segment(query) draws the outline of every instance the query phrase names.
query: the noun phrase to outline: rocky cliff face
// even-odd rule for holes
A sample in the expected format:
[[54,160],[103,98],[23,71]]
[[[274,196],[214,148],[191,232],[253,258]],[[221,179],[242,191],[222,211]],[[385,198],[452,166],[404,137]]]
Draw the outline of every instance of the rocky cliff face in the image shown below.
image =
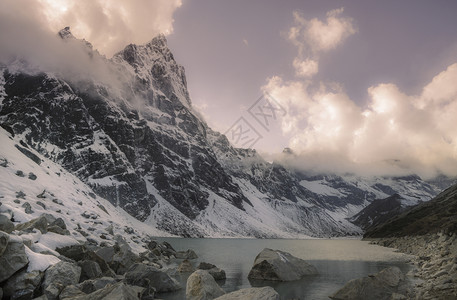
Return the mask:
[[355,213],[374,199],[388,196],[396,192],[408,199],[427,200],[437,193],[437,188],[417,178],[409,179],[363,179],[354,177],[324,176],[312,176],[291,171],[278,164],[265,162],[254,150],[232,148],[225,136],[211,130],[194,112],[187,89],[184,68],[176,63],[164,36],[158,36],[145,45],[129,45],[110,60],[100,56],[87,41],[76,41],[68,27],[59,33],[61,39],[75,41],[83,47],[94,64],[100,65],[110,71],[107,78],[70,76],[35,68],[33,72],[16,66],[27,64],[25,58],[18,58],[13,67],[7,64],[2,66],[0,72],[0,124],[15,135],[15,139],[55,162],[78,177],[96,193],[140,220],[166,231],[185,236],[245,236],[272,237],[323,236],[360,234],[360,229],[344,219]]

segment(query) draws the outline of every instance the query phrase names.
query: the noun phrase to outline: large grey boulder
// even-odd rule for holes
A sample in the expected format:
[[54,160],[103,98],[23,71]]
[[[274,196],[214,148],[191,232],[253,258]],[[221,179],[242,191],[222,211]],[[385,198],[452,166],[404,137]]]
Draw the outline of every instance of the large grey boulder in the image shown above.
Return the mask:
[[248,276],[249,279],[279,281],[294,281],[308,275],[314,275],[318,273],[315,267],[303,260],[283,251],[265,248],[261,253],[259,253],[255,259],[254,264]]
[[280,300],[279,294],[271,287],[262,287],[260,288],[247,288],[232,292],[219,297],[214,300]]
[[0,231],[3,231],[7,233],[11,233],[14,229],[14,225],[12,221],[11,221],[9,217],[3,214],[0,214]]
[[200,269],[208,271],[209,274],[216,280],[222,280],[226,279],[226,275],[225,271],[219,268],[212,264],[204,262],[202,262],[198,265],[197,269]]
[[87,295],[84,295],[67,298],[65,299],[72,300],[138,300],[142,298],[144,288],[135,286],[130,286],[122,282],[120,282],[113,285],[109,284],[102,289],[96,291]]
[[210,300],[216,298],[225,294],[225,293],[216,282],[212,276],[208,272],[204,270],[197,270],[189,276],[186,286],[186,300]]
[[22,231],[30,232],[35,228],[39,230],[44,234],[47,233],[48,223],[48,222],[45,216],[42,215],[39,217],[24,223],[19,224],[15,226],[15,230]]
[[46,270],[42,287],[45,295],[47,296],[48,300],[52,300],[57,299],[60,293],[66,286],[71,285],[76,285],[79,281],[81,273],[81,267],[69,262],[60,261]]
[[116,272],[116,274],[123,275],[132,265],[141,261],[141,259],[138,255],[134,253],[124,238],[119,235],[115,235],[116,243],[114,247],[105,247],[100,249],[96,251],[96,254],[104,260],[108,264],[110,268]]
[[29,272],[22,270],[11,277],[7,280],[3,287],[3,291],[6,298],[15,299],[32,299],[35,291],[39,288],[43,275],[43,273],[37,270]]
[[373,299],[386,300],[391,299],[392,295],[397,291],[400,284],[404,279],[404,275],[398,267],[389,267],[372,276],[351,280],[346,285],[331,296],[329,298],[336,300],[356,300]]
[[142,263],[138,263],[131,266],[125,274],[125,282],[130,285],[139,286],[143,287],[146,289],[144,293],[149,296],[153,295],[155,291],[158,292],[169,292],[178,290],[181,288],[178,281],[171,277],[166,273],[151,266]]
[[[21,238],[17,236],[10,234],[5,248],[4,246],[3,254],[0,257],[0,282],[4,281],[10,277],[19,270],[25,266],[29,262],[25,251],[25,247]],[[1,235],[5,238],[4,234]]]
[[81,273],[80,282],[84,281],[88,279],[93,279],[98,278],[102,276],[102,271],[98,263],[94,261],[90,260],[84,260],[79,262],[78,263],[78,264],[81,268]]

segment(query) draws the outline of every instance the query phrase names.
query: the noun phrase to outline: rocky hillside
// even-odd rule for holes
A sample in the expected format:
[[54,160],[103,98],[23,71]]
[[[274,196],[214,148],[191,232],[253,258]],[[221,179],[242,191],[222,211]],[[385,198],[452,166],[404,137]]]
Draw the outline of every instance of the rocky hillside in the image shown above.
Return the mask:
[[[163,36],[158,36],[145,45],[129,45],[109,60],[97,53],[87,41],[76,39],[66,27],[58,36],[64,42],[83,51],[86,62],[70,69],[52,69],[30,64],[25,57],[17,57],[0,65],[0,123],[6,132],[0,132],[2,140],[11,138],[18,149],[35,153],[34,160],[47,160],[60,166],[62,170],[76,176],[93,195],[106,200],[142,222],[162,231],[183,236],[239,236],[274,237],[340,236],[361,234],[361,229],[347,220],[375,199],[385,198],[396,193],[401,195],[409,205],[428,200],[438,193],[443,180],[429,183],[415,176],[396,178],[364,178],[353,176],[320,175],[299,173],[285,168],[281,164],[265,162],[254,150],[233,148],[225,136],[211,130],[193,109],[187,87],[184,68],[176,62]],[[13,198],[4,201],[12,202]]]
[[390,237],[413,236],[418,236],[435,233],[442,232],[446,234],[457,234],[457,185],[454,185],[441,193],[432,200],[418,205],[407,210],[403,213],[387,222],[369,229],[364,235],[365,238],[381,238]]
[[365,230],[371,227],[379,225],[385,223],[390,219],[400,214],[405,208],[402,204],[401,200],[405,200],[399,195],[395,194],[387,198],[375,200],[368,205],[355,215],[349,219],[350,221]]

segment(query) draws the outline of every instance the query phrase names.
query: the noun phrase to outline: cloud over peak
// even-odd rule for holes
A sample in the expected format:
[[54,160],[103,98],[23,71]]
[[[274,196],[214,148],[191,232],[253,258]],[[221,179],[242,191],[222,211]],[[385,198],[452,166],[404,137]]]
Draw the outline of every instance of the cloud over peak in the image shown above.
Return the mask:
[[[2,14],[13,16],[17,20],[26,19],[38,26],[55,33],[66,26],[70,26],[75,36],[87,39],[102,53],[109,57],[129,43],[144,43],[160,33],[170,34],[173,29],[173,14],[176,9],[181,6],[181,0],[131,0],[127,1],[117,0],[106,1],[100,0],[39,0],[35,1],[17,0],[2,0],[0,6]],[[2,28],[5,32],[9,28]]]

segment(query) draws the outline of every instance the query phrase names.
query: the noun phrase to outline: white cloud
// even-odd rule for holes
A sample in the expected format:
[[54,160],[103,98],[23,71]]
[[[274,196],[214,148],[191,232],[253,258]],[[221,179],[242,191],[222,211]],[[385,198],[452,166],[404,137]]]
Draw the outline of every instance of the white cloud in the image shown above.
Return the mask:
[[348,37],[356,32],[356,30],[352,19],[342,16],[344,9],[340,8],[327,12],[325,21],[322,21],[316,18],[309,20],[305,19],[302,14],[296,11],[294,13],[294,21],[295,25],[289,30],[288,38],[296,45],[300,48],[300,54],[307,50],[315,54],[333,49],[344,41]]
[[311,59],[301,60],[299,58],[295,58],[293,62],[293,65],[295,69],[296,75],[300,77],[310,77],[314,75],[318,72],[318,62],[314,60]]
[[312,91],[310,83],[306,81],[293,81],[285,82],[279,77],[270,78],[264,88],[268,92],[290,112],[282,120],[282,132],[291,136],[290,146],[299,156],[292,163],[303,168],[321,171],[360,172],[379,175],[394,174],[398,175],[416,173],[426,177],[435,175],[440,172],[449,175],[457,176],[457,134],[456,128],[457,104],[457,89],[456,84],[457,64],[453,64],[436,76],[425,86],[421,95],[406,95],[394,84],[381,84],[369,88],[370,102],[365,108],[359,106],[340,90],[331,91],[323,85],[316,91]]
[[[110,56],[130,43],[144,43],[160,33],[171,33],[173,29],[173,14],[176,9],[181,6],[181,0],[112,0],[108,1],[98,0],[39,0],[35,1],[15,0],[2,0],[0,6],[2,14],[12,16],[17,20],[27,20],[37,26],[55,33],[66,26],[70,26],[75,36],[88,40],[103,54]],[[10,27],[2,29],[6,32]]]

